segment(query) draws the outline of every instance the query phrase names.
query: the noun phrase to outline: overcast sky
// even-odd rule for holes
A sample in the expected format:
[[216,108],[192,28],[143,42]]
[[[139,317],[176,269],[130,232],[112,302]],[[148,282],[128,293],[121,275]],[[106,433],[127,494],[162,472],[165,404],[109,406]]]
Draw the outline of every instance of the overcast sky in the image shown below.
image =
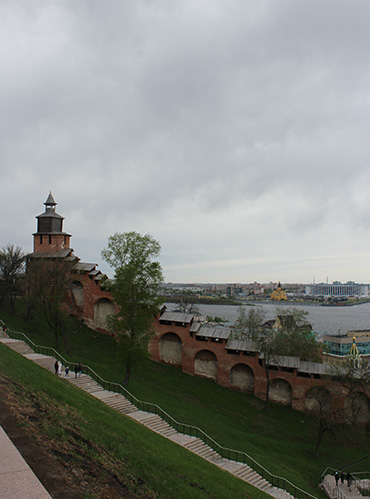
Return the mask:
[[32,233],[36,231],[36,216],[44,211],[44,203],[50,190],[58,204],[57,212],[65,217],[64,230],[72,235],[71,246],[82,261],[98,263],[101,271],[113,275],[100,256],[110,234],[134,230],[150,234],[162,244],[161,262],[167,282],[307,282],[332,280],[370,282],[370,4],[369,0],[151,0],[15,0],[0,0],[0,154],[1,194],[0,245],[14,243],[31,252]]

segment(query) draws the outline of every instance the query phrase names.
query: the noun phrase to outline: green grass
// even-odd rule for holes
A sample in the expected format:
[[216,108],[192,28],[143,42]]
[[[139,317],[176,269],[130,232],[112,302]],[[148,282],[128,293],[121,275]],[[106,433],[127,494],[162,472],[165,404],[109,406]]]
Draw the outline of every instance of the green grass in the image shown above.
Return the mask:
[[[264,402],[252,396],[220,387],[212,381],[190,376],[171,366],[147,360],[139,364],[133,373],[128,389],[139,399],[156,403],[178,421],[198,426],[220,444],[226,447],[244,451],[274,474],[287,478],[295,485],[319,497],[323,497],[317,487],[322,473],[326,467],[340,468],[359,459],[367,454],[370,447],[370,435],[368,431],[360,429],[351,435],[345,427],[340,438],[326,438],[322,444],[319,458],[314,457],[317,430],[315,420],[307,414],[301,413],[280,405],[271,403],[268,412],[262,411]],[[89,365],[105,379],[122,383],[123,378],[123,369],[120,361],[119,348],[111,337],[94,332],[79,324],[74,324],[69,334],[71,353],[68,359]],[[29,332],[29,336],[38,344],[54,346],[53,337],[45,326],[40,323]],[[12,328],[25,331],[28,327],[20,319],[7,316],[0,310],[0,316]],[[370,462],[367,458],[349,471],[365,471],[370,469]],[[60,348],[60,352],[66,356],[64,349]]]
[[55,377],[39,366],[17,354],[4,345],[0,343],[0,373],[16,383],[17,396],[23,404],[37,406],[38,439],[43,436],[52,441],[62,454],[68,442],[70,449],[76,448],[74,453],[70,451],[65,457],[70,466],[84,466],[88,460],[104,464],[116,474],[129,490],[139,496],[165,498],[201,498],[212,497],[223,498],[236,497],[256,499],[269,496],[203,460],[179,446],[163,438],[110,408],[96,399],[70,385],[65,379]]

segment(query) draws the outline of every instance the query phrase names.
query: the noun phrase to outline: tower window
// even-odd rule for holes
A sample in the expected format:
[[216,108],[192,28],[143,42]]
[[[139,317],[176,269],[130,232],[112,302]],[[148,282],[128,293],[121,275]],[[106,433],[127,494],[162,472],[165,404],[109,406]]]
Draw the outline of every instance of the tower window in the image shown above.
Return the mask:
[[51,240],[51,235],[49,235],[49,243],[50,245],[52,241]]
[[41,246],[43,241],[42,240],[42,235],[40,235],[40,244]]

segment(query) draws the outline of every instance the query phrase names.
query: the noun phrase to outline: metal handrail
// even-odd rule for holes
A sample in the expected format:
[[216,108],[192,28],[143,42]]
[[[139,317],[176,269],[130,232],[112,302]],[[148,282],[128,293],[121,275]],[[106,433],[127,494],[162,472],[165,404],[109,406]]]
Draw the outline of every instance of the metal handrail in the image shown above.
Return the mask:
[[[370,481],[370,473],[369,471],[366,471],[362,472],[351,472],[351,476],[359,480],[369,479]],[[342,471],[342,468],[336,469],[329,467],[327,467],[321,475],[321,480],[323,480],[327,474],[332,475],[337,471]],[[362,475],[366,475],[363,478]]]
[[[317,499],[316,497],[293,484],[285,478],[272,474],[245,452],[224,447],[219,444],[198,427],[178,422],[165,411],[156,404],[139,400],[124,387],[118,383],[105,380],[91,368],[86,365],[82,365],[84,371],[88,374],[106,389],[108,386],[110,391],[122,394],[140,410],[158,415],[177,431],[184,434],[198,438],[224,458],[246,464],[274,486],[278,488],[286,491],[298,499]],[[36,353],[44,354],[52,356],[66,365],[70,363],[52,347],[37,345],[26,335],[18,331],[13,331],[8,328],[7,333],[16,339],[23,338],[33,348]]]

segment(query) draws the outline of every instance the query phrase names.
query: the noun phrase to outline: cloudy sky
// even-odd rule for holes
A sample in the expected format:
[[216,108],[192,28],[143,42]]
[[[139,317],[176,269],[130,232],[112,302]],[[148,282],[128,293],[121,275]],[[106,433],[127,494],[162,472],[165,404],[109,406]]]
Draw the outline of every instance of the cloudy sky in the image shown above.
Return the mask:
[[101,271],[112,274],[100,254],[110,234],[132,230],[150,234],[162,244],[161,260],[166,282],[307,282],[332,280],[370,282],[370,2],[366,0],[127,0],[0,0],[0,156],[1,192],[0,245],[15,243],[30,252],[37,219],[50,190],[58,204],[56,211],[65,217],[64,230],[72,235],[71,246],[82,261],[98,263]]

